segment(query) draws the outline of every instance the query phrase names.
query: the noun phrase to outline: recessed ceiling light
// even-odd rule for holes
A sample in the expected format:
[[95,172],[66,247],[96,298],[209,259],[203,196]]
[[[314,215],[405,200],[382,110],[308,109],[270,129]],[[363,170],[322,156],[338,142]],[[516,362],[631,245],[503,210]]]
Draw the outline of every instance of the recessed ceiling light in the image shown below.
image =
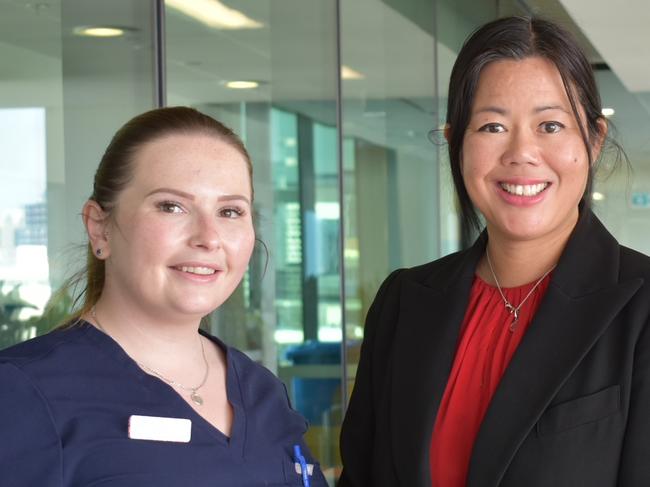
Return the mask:
[[593,192],[592,195],[592,199],[595,201],[601,201],[605,199],[605,195],[603,193],[597,192]]
[[218,0],[165,0],[165,5],[174,9],[212,28],[225,29],[251,29],[264,27],[262,23],[250,18],[243,13],[235,9],[228,7]]
[[255,81],[250,81],[239,80],[235,81],[229,81],[225,83],[225,87],[232,89],[253,89],[258,87],[259,83]]
[[615,114],[615,110],[612,108],[602,108],[601,112],[603,116],[604,116],[608,118],[614,115]]
[[75,35],[83,36],[96,37],[118,37],[124,35],[125,31],[124,28],[108,26],[82,26],[80,27],[76,27],[73,31]]
[[361,73],[347,66],[343,65],[341,65],[341,78],[344,80],[356,80],[365,78],[365,76]]

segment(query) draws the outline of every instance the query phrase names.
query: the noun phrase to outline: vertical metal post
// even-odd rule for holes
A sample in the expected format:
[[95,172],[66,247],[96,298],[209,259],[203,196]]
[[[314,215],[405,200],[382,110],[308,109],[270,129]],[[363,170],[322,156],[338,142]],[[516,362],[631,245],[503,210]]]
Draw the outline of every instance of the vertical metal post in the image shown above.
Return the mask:
[[341,321],[342,332],[341,341],[341,392],[343,413],[347,409],[348,395],[347,387],[348,383],[347,368],[346,298],[345,261],[344,251],[345,247],[345,237],[344,212],[345,200],[344,169],[343,150],[342,89],[341,69],[342,63],[341,16],[341,0],[335,0],[335,21],[336,27],[335,31],[336,39],[336,111],[337,145],[338,182],[339,200],[339,265],[340,285]]
[[303,336],[304,340],[318,340],[318,287],[317,268],[316,221],[315,211],[316,197],[316,175],[313,143],[313,121],[304,115],[298,115],[297,119],[299,164],[298,169],[302,251],[301,274]]
[[166,106],[166,72],[165,33],[165,9],[164,0],[152,0],[153,22],[153,47],[154,69],[154,106],[158,108]]
[[[434,87],[433,85],[435,105],[434,108],[435,117],[433,130],[438,130],[445,121],[441,116],[443,109],[441,102],[439,82],[438,55],[438,45],[439,41],[438,36],[437,11],[438,7],[438,0],[433,0],[432,19],[433,53],[433,77]],[[442,144],[435,142],[435,164],[437,168],[438,181],[434,181],[434,187],[437,187],[438,226],[437,231],[437,241],[438,257],[442,255],[443,247],[442,222],[446,215],[443,215],[441,211],[443,207],[442,200],[442,196],[441,183],[443,180],[442,166],[441,162],[442,158]]]

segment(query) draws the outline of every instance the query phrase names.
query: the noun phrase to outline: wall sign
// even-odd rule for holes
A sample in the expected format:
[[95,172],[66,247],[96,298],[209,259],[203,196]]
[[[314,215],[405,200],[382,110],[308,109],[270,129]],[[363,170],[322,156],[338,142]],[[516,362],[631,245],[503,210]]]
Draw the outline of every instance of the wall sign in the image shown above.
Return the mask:
[[631,194],[631,198],[630,200],[632,208],[637,208],[650,209],[650,192],[635,192]]

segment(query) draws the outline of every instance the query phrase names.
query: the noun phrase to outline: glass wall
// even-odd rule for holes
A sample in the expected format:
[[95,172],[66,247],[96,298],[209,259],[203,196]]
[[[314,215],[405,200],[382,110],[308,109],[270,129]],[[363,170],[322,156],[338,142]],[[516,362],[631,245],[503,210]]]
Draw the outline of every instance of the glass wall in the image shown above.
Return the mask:
[[[190,105],[210,114],[232,127],[245,141],[254,162],[256,229],[259,240],[246,278],[231,299],[209,318],[210,331],[272,370],[284,381],[294,406],[311,422],[307,443],[320,460],[332,486],[339,473],[338,435],[347,397],[353,387],[365,315],[382,280],[395,268],[420,264],[459,249],[463,244],[441,128],[444,123],[448,79],[453,61],[465,37],[477,26],[500,15],[541,13],[562,22],[579,36],[595,67],[603,99],[635,171],[620,170],[607,178],[607,161],[592,195],[597,212],[621,242],[650,253],[650,162],[646,136],[650,129],[650,89],[632,79],[592,19],[572,0],[517,0],[478,2],[470,0],[358,0],[208,1],[197,11],[194,1],[76,0],[0,0],[0,192],[0,348],[46,332],[61,321],[72,304],[69,299],[45,318],[42,310],[53,292],[85,259],[80,209],[91,190],[92,174],[111,135],[125,120],[164,101],[168,105]],[[156,17],[156,6],[162,7],[163,20]]]

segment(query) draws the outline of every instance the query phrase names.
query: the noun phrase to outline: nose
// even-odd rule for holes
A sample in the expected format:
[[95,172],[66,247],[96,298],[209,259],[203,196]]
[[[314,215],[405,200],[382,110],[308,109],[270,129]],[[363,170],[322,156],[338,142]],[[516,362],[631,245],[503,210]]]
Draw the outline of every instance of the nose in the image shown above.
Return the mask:
[[199,215],[194,221],[190,241],[190,247],[208,250],[214,250],[220,247],[222,243],[217,218],[213,215]]
[[534,133],[526,129],[514,129],[509,132],[508,141],[502,156],[502,163],[506,165],[528,164],[537,165],[540,160],[539,148],[537,140]]

